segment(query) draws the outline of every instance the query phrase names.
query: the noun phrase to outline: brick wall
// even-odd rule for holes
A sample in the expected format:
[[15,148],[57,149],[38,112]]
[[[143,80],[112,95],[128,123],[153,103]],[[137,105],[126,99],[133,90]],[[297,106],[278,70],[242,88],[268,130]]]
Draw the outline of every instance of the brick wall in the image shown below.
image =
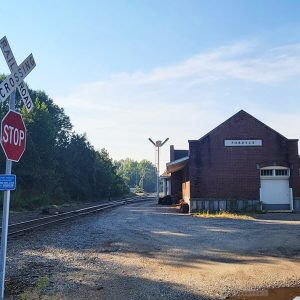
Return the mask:
[[170,162],[177,160],[184,157],[188,156],[188,150],[180,150],[174,149],[174,145],[170,145]]
[[[244,111],[240,111],[201,139],[196,141],[189,141],[189,148],[190,158],[189,162],[190,174],[190,190],[191,198],[208,198],[259,199],[260,177],[260,167],[275,165],[285,166],[291,168],[290,188],[292,186],[295,197],[300,196],[300,191],[298,147],[297,140],[288,140]],[[250,147],[224,147],[224,139],[232,140],[241,139],[262,139],[262,146]]]
[[180,199],[182,199],[189,200],[190,196],[190,189],[189,172],[189,168],[187,164],[183,169],[178,171],[171,174],[171,195],[172,193],[174,203],[178,203]]
[[183,175],[183,171],[181,170],[171,174],[171,191],[172,199],[174,203],[178,203],[181,198],[182,200],[182,187]]

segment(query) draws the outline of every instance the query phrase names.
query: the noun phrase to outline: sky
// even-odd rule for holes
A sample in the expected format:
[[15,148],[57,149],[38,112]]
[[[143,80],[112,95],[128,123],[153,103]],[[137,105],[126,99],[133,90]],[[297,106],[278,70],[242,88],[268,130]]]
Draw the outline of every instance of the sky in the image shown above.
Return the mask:
[[[31,89],[44,90],[69,116],[76,132],[85,133],[96,149],[106,148],[113,159],[131,158],[136,160],[147,159],[154,163],[155,156],[154,147],[147,139],[159,140],[170,139],[161,149],[161,172],[169,158],[169,146],[174,145],[176,149],[188,149],[188,140],[199,138],[241,109],[246,111],[289,138],[300,138],[300,1],[238,0],[181,1],[173,0],[91,1],[26,0],[26,4],[21,1],[6,1],[1,4],[1,37],[6,35],[16,59],[19,64],[32,52],[37,65],[25,80]],[[3,57],[0,61],[0,73],[10,74]]]

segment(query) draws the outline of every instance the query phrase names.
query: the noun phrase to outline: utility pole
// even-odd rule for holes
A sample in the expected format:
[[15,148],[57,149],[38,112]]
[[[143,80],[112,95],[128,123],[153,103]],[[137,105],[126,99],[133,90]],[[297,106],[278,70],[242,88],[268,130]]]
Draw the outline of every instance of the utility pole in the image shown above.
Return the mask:
[[157,159],[156,163],[157,179],[157,202],[159,199],[159,166],[159,161],[160,157],[159,156],[160,152],[160,148],[170,139],[168,138],[166,138],[164,142],[163,142],[159,140],[155,142],[150,138],[149,137],[149,141],[155,146],[156,152],[157,156],[156,154]]

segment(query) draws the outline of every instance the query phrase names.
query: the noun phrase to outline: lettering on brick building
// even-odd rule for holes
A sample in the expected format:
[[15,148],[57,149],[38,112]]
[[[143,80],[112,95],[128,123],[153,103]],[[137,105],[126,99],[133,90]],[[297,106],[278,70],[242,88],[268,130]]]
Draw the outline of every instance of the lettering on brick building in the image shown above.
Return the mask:
[[234,147],[255,146],[262,146],[262,140],[258,139],[244,139],[242,140],[224,140],[224,146],[227,147]]

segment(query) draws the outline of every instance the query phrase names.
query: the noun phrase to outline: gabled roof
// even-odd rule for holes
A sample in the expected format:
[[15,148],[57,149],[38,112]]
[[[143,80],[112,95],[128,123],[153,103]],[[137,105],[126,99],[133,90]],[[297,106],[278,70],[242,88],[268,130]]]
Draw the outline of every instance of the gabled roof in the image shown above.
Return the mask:
[[[221,127],[232,121],[234,119],[242,115],[246,116],[253,119],[254,120],[259,123],[266,128],[272,131],[280,136],[286,140],[290,140],[281,134],[259,120],[255,118],[255,117],[243,110],[241,110],[226,120],[209,132],[199,139],[197,140],[189,140],[189,142],[195,142],[200,141],[204,139],[209,135],[220,128]],[[296,139],[291,139],[296,141],[298,140]]]

